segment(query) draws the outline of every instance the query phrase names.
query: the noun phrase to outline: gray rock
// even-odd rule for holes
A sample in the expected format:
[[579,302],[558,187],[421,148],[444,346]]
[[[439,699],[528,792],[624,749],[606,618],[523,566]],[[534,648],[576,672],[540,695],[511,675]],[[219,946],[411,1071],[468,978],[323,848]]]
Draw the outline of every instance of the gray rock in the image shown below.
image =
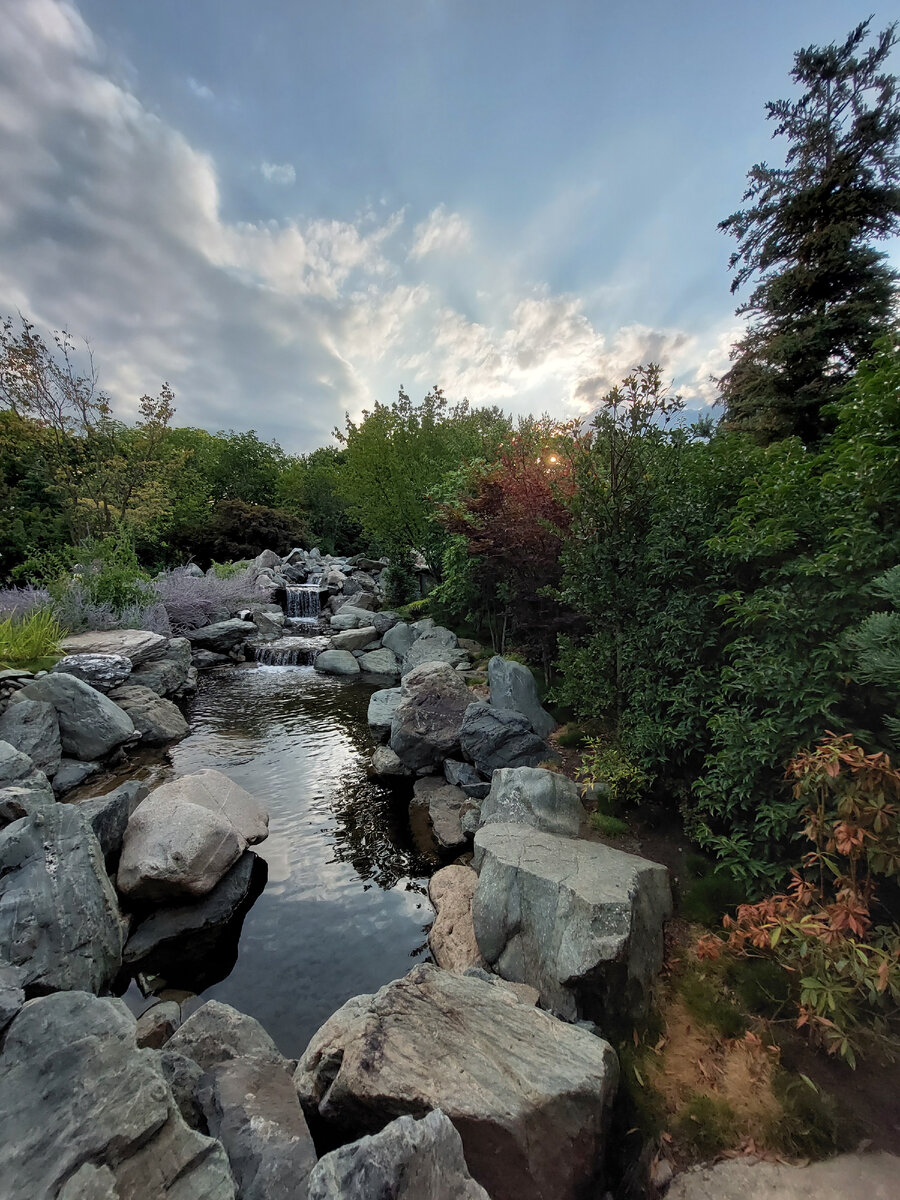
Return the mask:
[[124,629],[109,631],[93,631],[71,636],[63,640],[60,648],[67,654],[95,654],[120,655],[129,659],[133,668],[165,654],[168,646],[168,639],[163,635],[148,631]]
[[445,662],[455,667],[469,661],[468,653],[455,645],[455,635],[451,635],[454,644],[448,644],[447,638],[442,635],[450,633],[437,627],[433,632],[417,638],[403,658],[402,671],[404,675],[417,666],[425,662]]
[[372,757],[372,768],[375,775],[381,777],[407,777],[413,774],[411,768],[405,766],[399,758],[389,746],[382,745],[377,748]]
[[0,1171],[6,1196],[23,1197],[57,1197],[65,1182],[87,1163],[113,1173],[116,1197],[139,1197],[148,1200],[233,1200],[234,1192],[224,1152],[218,1144],[186,1127],[153,1051],[139,1050],[134,1043],[135,1022],[120,1001],[96,998],[81,992],[67,992],[30,1001],[11,1025],[0,1061]]
[[66,1182],[58,1195],[58,1200],[120,1200],[114,1176],[111,1170],[105,1166],[97,1167],[90,1163],[83,1163]]
[[313,665],[316,671],[323,673],[341,675],[352,675],[360,673],[360,667],[353,654],[345,650],[327,650],[317,655]]
[[251,568],[256,573],[265,569],[274,569],[280,567],[282,560],[273,550],[265,550],[252,561]]
[[413,633],[416,638],[430,634],[436,627],[436,622],[431,618],[424,618],[416,622],[412,623],[410,627]]
[[188,686],[191,667],[191,644],[187,638],[179,637],[170,640],[163,656],[141,666],[133,672],[129,680],[130,684],[148,688],[159,695],[168,695],[179,692]]
[[459,741],[462,752],[483,774],[490,776],[494,770],[503,767],[536,766],[555,757],[554,751],[534,733],[528,720],[521,713],[497,708],[481,700],[469,705],[461,723]]
[[142,1013],[137,1019],[135,1033],[136,1044],[142,1048],[160,1049],[176,1030],[180,1021],[180,1006],[173,1001],[163,1001],[153,1005]]
[[380,637],[393,628],[398,624],[400,619],[396,613],[389,611],[381,611],[372,614],[372,624],[376,630],[376,634]]
[[58,720],[53,705],[45,701],[24,699],[17,697],[0,716],[0,738],[31,759],[33,766],[51,778],[58,769],[62,753]]
[[205,1003],[188,1017],[167,1042],[167,1051],[182,1054],[194,1061],[205,1071],[231,1060],[248,1058],[266,1062],[289,1072],[290,1064],[280,1053],[272,1040],[258,1021],[226,1004],[213,1000]]
[[547,832],[576,837],[585,814],[575,784],[560,773],[530,767],[517,767],[494,770],[489,793],[481,805],[481,824],[497,823],[514,823],[530,825]]
[[379,741],[386,741],[390,735],[392,721],[394,713],[401,699],[401,690],[399,687],[375,691],[370,695],[367,713],[367,722],[374,737]]
[[238,618],[227,619],[187,633],[186,637],[195,650],[205,649],[219,654],[228,654],[240,643],[256,635],[258,627],[251,621],[243,621]]
[[460,730],[471,696],[462,678],[449,665],[425,663],[411,671],[402,681],[400,701],[395,710],[391,727],[390,746],[405,764],[415,770],[439,765],[446,757],[458,757],[460,742]]
[[478,800],[485,799],[490,789],[490,784],[481,777],[475,767],[468,763],[447,759],[443,765],[445,778],[447,782],[459,787],[469,796]]
[[19,697],[47,702],[53,706],[58,718],[62,751],[67,755],[83,761],[90,761],[103,758],[124,742],[134,737],[135,729],[127,714],[105,695],[74,676],[58,673],[37,678],[18,693]]
[[108,987],[121,965],[122,937],[116,896],[106,874],[100,846],[88,823],[75,806],[55,804],[44,812],[20,819],[0,832],[0,946],[7,961],[26,969],[25,986],[36,991],[79,989],[96,992]]
[[53,778],[52,787],[57,796],[61,796],[81,785],[88,779],[100,773],[103,769],[102,763],[95,761],[81,761],[63,756],[59,767]]
[[331,648],[335,650],[353,651],[365,647],[375,636],[374,626],[361,626],[356,628],[345,630],[336,634],[331,640]]
[[125,682],[132,672],[132,664],[130,658],[119,654],[84,653],[66,655],[55,663],[50,673],[66,673],[82,680],[99,691],[106,693]]
[[316,1152],[290,1076],[283,1068],[257,1058],[239,1058],[213,1066],[202,1080],[196,1097],[205,1116],[210,1134],[224,1145],[240,1200],[273,1200],[306,1197],[307,1179],[316,1162]]
[[692,1167],[676,1175],[666,1195],[667,1200],[858,1200],[894,1200],[897,1195],[898,1156],[884,1151],[840,1154],[827,1160],[802,1166],[747,1157]]
[[267,834],[268,815],[256,799],[219,772],[202,771],[178,778],[154,790],[130,818],[124,839],[117,880],[120,891],[132,898],[169,902],[206,895],[241,856],[249,843],[262,840]]
[[6,825],[23,817],[52,807],[55,802],[52,788],[45,774],[35,768],[31,758],[5,741],[0,741],[0,826]]
[[270,613],[256,607],[251,614],[251,619],[256,627],[258,639],[262,641],[275,641],[283,635],[285,618],[284,613]]
[[400,622],[395,624],[382,635],[383,645],[394,652],[398,659],[403,660],[416,640],[416,635],[408,624]]
[[359,569],[353,571],[344,586],[344,590],[346,594],[352,594],[360,592],[367,593],[375,593],[377,586],[376,581],[370,574],[363,570]]
[[522,1004],[503,988],[422,964],[372,996],[358,996],[339,1009],[310,1041],[293,1078],[305,1110],[315,1111],[341,1139],[376,1132],[398,1115],[419,1116],[434,1108],[441,1108],[459,1132],[470,1173],[495,1200],[569,1200],[602,1191],[603,1147],[609,1108],[617,1086],[617,1060],[611,1045],[583,1029],[562,1023],[548,1014]]
[[129,964],[143,963],[147,959],[155,971],[165,975],[166,959],[184,957],[178,952],[186,943],[198,953],[205,935],[217,933],[223,925],[233,918],[245,901],[250,891],[256,856],[248,850],[207,894],[199,899],[181,906],[158,908],[134,928],[124,948],[124,961]]
[[366,673],[397,677],[400,673],[400,664],[392,651],[386,648],[381,648],[367,652],[358,660],[361,670]]
[[428,894],[436,915],[428,934],[428,944],[436,964],[446,970],[461,971],[474,967],[484,967],[485,963],[477,944],[472,914],[472,901],[478,880],[477,874],[471,867],[455,864],[439,869],[429,880]]
[[308,1200],[372,1200],[375,1196],[402,1200],[490,1200],[486,1191],[469,1175],[459,1134],[443,1112],[434,1110],[419,1121],[409,1116],[398,1117],[377,1134],[363,1138],[323,1156],[313,1171],[308,1184]]
[[108,873],[114,873],[120,858],[123,840],[129,819],[139,803],[147,797],[149,790],[146,784],[132,779],[120,785],[106,794],[81,801],[77,806],[78,810],[88,821],[100,845]]
[[202,1068],[192,1059],[165,1046],[159,1056],[160,1069],[170,1088],[175,1102],[184,1120],[189,1127],[200,1132],[207,1132],[205,1118],[197,1101],[197,1093],[204,1073]]
[[524,715],[537,735],[544,740],[556,729],[556,723],[551,715],[542,708],[539,700],[534,676],[526,665],[496,655],[488,663],[488,676],[491,704],[498,708],[516,711]]
[[179,740],[189,735],[190,728],[182,713],[174,703],[147,687],[129,685],[114,689],[109,697],[124,710],[141,736],[142,745],[158,746]]
[[342,614],[351,611],[368,613],[368,623],[371,623],[371,615],[376,606],[375,597],[370,593],[358,591],[352,595],[341,597],[339,606],[337,610],[338,614]]
[[461,825],[461,817],[473,804],[461,789],[447,783],[445,779],[438,777],[427,777],[417,780],[414,786],[414,795],[410,808],[412,819],[415,810],[420,810],[427,818],[434,840],[441,849],[457,849],[464,845],[466,838]]
[[666,867],[597,843],[561,837],[519,824],[485,824],[475,836],[475,864],[480,876],[473,903],[474,928],[483,957],[503,978],[531,985],[539,990],[543,1006],[567,1019],[609,1020],[638,1017],[647,1011],[651,985],[663,962],[663,924],[673,911]]
[[25,1002],[25,993],[24,989],[27,979],[27,972],[23,966],[15,966],[0,960],[0,1036],[2,1034],[21,1009]]
[[227,665],[230,666],[235,662],[227,655],[202,649],[193,652],[192,657],[192,661],[198,669],[209,669],[215,667]]

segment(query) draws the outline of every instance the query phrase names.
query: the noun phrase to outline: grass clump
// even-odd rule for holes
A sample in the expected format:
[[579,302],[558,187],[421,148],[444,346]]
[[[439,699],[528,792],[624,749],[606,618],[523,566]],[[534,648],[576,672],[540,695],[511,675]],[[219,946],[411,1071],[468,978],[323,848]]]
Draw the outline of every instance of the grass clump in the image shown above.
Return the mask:
[[562,728],[558,734],[556,739],[559,745],[564,748],[578,749],[585,745],[589,735],[585,731],[582,726],[573,723],[569,723]]
[[678,907],[679,915],[688,921],[710,927],[720,927],[722,916],[732,911],[746,899],[746,891],[734,878],[723,872],[712,871],[689,882],[683,889]]
[[674,1123],[672,1131],[682,1145],[699,1158],[708,1158],[732,1146],[736,1141],[739,1130],[737,1118],[733,1108],[725,1101],[709,1094],[695,1093],[682,1108]]
[[743,1013],[723,990],[721,980],[698,966],[690,966],[678,980],[678,992],[686,1008],[693,1018],[727,1038],[741,1037],[747,1031],[747,1022]]
[[627,823],[622,819],[612,815],[598,811],[590,814],[589,822],[592,828],[602,835],[611,838],[621,837],[630,832]]
[[37,660],[55,656],[60,653],[59,645],[66,632],[50,609],[38,609],[21,616],[11,615],[0,622],[0,667],[7,668],[35,662]]
[[778,963],[768,958],[751,958],[739,959],[732,958],[724,960],[724,979],[735,993],[745,1009],[752,1014],[768,1018],[776,1018],[781,1015],[791,998],[790,977]]
[[766,1126],[766,1141],[774,1148],[788,1155],[816,1160],[838,1153],[853,1150],[858,1144],[863,1131],[833,1096],[822,1091],[806,1076],[792,1074],[782,1069],[777,1071],[773,1083],[773,1089],[782,1109]]

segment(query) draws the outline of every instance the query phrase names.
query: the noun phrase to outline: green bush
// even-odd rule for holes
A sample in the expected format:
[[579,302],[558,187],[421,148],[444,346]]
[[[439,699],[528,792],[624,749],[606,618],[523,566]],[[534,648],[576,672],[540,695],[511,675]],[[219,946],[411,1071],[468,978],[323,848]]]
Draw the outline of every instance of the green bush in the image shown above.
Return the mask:
[[66,633],[52,611],[44,608],[22,616],[12,616],[0,622],[0,667],[5,668],[20,666],[59,654],[59,644]]

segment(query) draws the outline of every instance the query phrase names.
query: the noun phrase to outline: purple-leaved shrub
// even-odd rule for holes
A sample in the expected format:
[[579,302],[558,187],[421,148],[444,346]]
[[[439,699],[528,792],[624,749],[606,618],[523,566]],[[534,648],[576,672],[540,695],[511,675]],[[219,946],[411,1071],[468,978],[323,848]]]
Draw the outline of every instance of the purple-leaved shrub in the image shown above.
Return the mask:
[[12,617],[24,617],[38,610],[49,607],[51,603],[50,595],[46,590],[29,585],[19,588],[6,588],[0,589],[0,619],[6,619]]
[[223,579],[210,574],[199,577],[188,574],[182,569],[176,568],[153,581],[152,585],[167,613],[172,633],[178,635],[227,618],[240,608],[259,601],[261,595],[255,590],[249,570]]

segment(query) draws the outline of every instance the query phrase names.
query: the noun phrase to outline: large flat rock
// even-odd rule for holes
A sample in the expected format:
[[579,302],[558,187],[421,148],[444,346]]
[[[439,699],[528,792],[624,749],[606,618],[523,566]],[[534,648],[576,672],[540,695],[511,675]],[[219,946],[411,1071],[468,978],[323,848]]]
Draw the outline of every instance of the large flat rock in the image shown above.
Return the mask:
[[419,1117],[436,1108],[442,1109],[459,1133],[470,1172],[494,1200],[573,1200],[602,1190],[603,1150],[609,1107],[617,1087],[618,1065],[612,1046],[590,1033],[523,1004],[503,988],[423,964],[373,995],[349,1000],[312,1038],[293,1077],[302,1103],[346,1138],[375,1133],[401,1114]]
[[645,1013],[649,1002],[649,989],[663,962],[663,925],[673,909],[666,867],[597,843],[562,837],[520,824],[488,824],[475,835],[475,864],[480,874],[472,905],[476,939],[486,961],[505,979],[526,983],[538,989],[543,1006],[569,1020],[584,1017],[600,1021]]
[[666,1194],[669,1200],[895,1200],[900,1193],[900,1157],[882,1152],[845,1154],[829,1160],[799,1167],[786,1164],[739,1159],[693,1168],[677,1176]]
[[[65,1197],[155,1200],[233,1200],[235,1193],[224,1150],[218,1143],[188,1128],[177,1108],[154,1051],[136,1048],[134,1020],[120,1000],[102,999],[75,990],[33,1000],[22,1009],[8,1031],[0,1062],[0,1192],[13,1200]],[[71,1181],[77,1171],[81,1175],[76,1188]]]
[[129,659],[133,668],[165,653],[170,640],[163,635],[149,631],[125,629],[108,631],[92,631],[71,636],[64,639],[61,644],[61,648],[66,655],[87,654],[120,655]]
[[0,950],[4,959],[25,969],[24,986],[30,993],[72,989],[98,992],[109,986],[121,966],[122,935],[116,896],[105,870],[102,850],[87,820],[75,806],[55,804],[46,810],[18,820],[0,832]]

